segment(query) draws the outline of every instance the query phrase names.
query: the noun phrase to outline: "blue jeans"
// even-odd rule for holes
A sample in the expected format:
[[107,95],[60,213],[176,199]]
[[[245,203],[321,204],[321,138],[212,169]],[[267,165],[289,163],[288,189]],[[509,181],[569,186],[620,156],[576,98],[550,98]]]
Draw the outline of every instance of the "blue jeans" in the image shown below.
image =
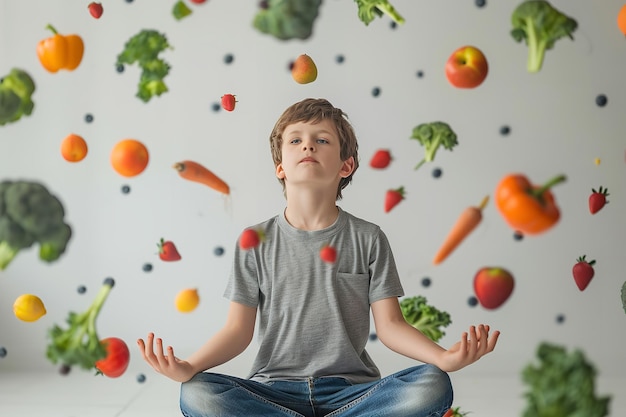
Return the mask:
[[333,377],[312,377],[305,380],[293,381],[273,381],[265,383],[209,372],[198,373],[190,380],[181,385],[180,406],[183,415],[187,417],[204,417],[223,416],[244,417],[258,416],[331,417],[376,416],[395,417],[441,417],[452,406],[453,392],[449,375],[433,365],[419,365],[396,373],[372,382],[353,384],[343,378]]

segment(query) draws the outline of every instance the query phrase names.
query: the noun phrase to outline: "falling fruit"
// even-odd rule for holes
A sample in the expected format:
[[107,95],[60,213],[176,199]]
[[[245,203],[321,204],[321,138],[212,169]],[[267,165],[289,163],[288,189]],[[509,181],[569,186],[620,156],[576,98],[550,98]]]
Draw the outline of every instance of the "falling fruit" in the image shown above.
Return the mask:
[[175,304],[176,308],[179,312],[186,313],[193,311],[198,306],[199,302],[199,296],[198,292],[196,288],[188,288],[180,291],[177,295],[175,300]]
[[317,69],[316,65],[310,56],[303,54],[296,58],[291,69],[291,73],[293,78],[297,83],[301,84],[305,84],[310,83],[316,80],[317,76]]
[[134,139],[125,139],[120,141],[113,147],[110,158],[110,161],[113,168],[117,173],[125,177],[132,177],[138,175],[144,171],[149,161],[149,154],[145,145],[139,141]]
[[88,147],[86,142],[83,137],[73,133],[66,136],[63,140],[61,144],[61,154],[64,159],[69,162],[78,162],[82,160],[86,157],[88,151]]
[[42,301],[38,296],[31,294],[23,294],[16,299],[13,306],[14,313],[17,318],[23,321],[30,322],[36,321],[47,313],[44,305]]

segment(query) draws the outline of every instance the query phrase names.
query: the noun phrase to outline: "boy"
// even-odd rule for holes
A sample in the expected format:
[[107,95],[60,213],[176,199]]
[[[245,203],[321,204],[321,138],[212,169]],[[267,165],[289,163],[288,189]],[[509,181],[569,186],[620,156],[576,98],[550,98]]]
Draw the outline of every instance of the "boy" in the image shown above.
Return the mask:
[[[440,417],[452,406],[453,394],[448,373],[469,365],[494,349],[500,332],[489,335],[489,325],[471,326],[449,350],[444,349],[407,323],[401,313],[398,298],[404,295],[392,253],[386,236],[378,226],[353,216],[336,205],[359,165],[357,140],[346,115],[323,99],[305,99],[287,108],[278,120],[270,136],[270,144],[277,178],[281,182],[287,203],[284,212],[254,227],[264,231],[266,240],[257,247],[246,251],[236,246],[232,270],[225,293],[230,305],[225,326],[186,360],[177,359],[171,346],[164,350],[162,340],[151,333],[138,343],[142,356],[158,372],[181,383],[180,406],[184,416],[407,416]],[[424,363],[383,378],[365,350],[370,328],[370,307],[380,341],[394,351]],[[260,347],[249,376],[245,379],[205,371],[228,361],[244,351],[252,340],[257,318]],[[318,252],[326,243],[338,250],[335,263],[323,262]]]

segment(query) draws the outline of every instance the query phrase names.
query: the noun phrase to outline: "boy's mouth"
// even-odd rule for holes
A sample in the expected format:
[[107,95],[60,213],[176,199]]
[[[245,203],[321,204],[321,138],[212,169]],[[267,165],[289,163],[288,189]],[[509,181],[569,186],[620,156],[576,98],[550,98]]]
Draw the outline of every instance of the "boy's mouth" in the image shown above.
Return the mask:
[[307,157],[303,158],[300,162],[300,163],[307,162],[317,162],[314,158],[310,157]]

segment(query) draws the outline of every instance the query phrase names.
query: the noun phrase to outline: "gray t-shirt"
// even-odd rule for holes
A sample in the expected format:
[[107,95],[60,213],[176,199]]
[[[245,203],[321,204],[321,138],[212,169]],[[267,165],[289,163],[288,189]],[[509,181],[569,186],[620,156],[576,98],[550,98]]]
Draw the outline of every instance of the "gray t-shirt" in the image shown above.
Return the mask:
[[[380,299],[404,296],[403,290],[389,243],[383,231],[377,226],[339,209],[339,215],[334,224],[322,230],[308,231],[297,229],[289,224],[283,213],[253,227],[264,229],[265,239],[258,247],[245,251],[236,246],[232,270],[224,296],[232,301],[257,308],[259,349],[248,378],[260,381],[275,379],[303,379],[309,377],[329,376],[344,377],[355,384],[380,379],[380,373],[365,349],[370,329],[370,304]],[[337,260],[333,265],[322,261],[319,252],[325,243],[337,248]]]

